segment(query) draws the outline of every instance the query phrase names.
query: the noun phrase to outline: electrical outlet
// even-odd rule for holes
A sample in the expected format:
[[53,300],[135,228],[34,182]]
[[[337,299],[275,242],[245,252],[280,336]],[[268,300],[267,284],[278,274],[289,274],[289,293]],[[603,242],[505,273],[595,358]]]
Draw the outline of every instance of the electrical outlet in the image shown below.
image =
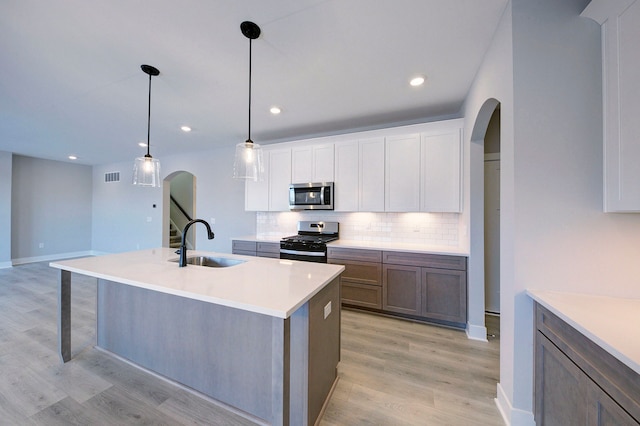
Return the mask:
[[45,247],[45,244],[41,242],[40,242],[38,246],[39,246],[40,250],[41,249]]
[[211,217],[213,218],[210,218],[210,225],[214,225],[216,222],[215,218]]
[[148,216],[146,219],[147,222],[152,222],[152,217]]
[[330,300],[326,306],[325,304],[324,311],[324,319],[326,319],[331,313],[332,307],[332,303]]

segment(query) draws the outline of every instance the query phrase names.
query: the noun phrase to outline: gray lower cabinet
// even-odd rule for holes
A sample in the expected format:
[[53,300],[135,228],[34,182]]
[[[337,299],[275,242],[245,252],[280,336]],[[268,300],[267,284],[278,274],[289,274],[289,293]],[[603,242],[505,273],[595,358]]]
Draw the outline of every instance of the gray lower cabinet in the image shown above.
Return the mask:
[[261,242],[241,240],[232,240],[232,253],[240,255],[254,256],[274,258],[279,258],[279,251],[280,247],[278,242]]
[[256,248],[256,254],[258,257],[279,258],[280,251],[280,246],[279,242],[258,242]]
[[466,257],[458,256],[403,252],[337,248],[328,247],[328,262],[345,265],[346,269],[341,278],[342,304],[346,306],[366,308],[390,314],[443,323],[458,327],[465,327],[467,315],[467,284]]
[[255,241],[233,240],[232,243],[232,254],[244,255],[251,256],[256,256],[256,248],[257,244]]
[[639,425],[640,413],[640,376],[628,367],[552,313],[540,305],[536,303],[535,358],[535,419],[537,425]]
[[341,304],[374,309],[382,309],[382,293],[381,289],[382,279],[381,251],[371,250],[362,250],[335,248],[328,247],[328,263],[345,265],[345,270],[341,276]]
[[383,309],[386,311],[416,316],[420,316],[422,312],[422,288],[421,267],[397,265],[389,265],[385,264],[383,267]]
[[466,271],[431,268],[422,268],[422,315],[429,318],[456,323],[465,323],[467,318],[467,273]]

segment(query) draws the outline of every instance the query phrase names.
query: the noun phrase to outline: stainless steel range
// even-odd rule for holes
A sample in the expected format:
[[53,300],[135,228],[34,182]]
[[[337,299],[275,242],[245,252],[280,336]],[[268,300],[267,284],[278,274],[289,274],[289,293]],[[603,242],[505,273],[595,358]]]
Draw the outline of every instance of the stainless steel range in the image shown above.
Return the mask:
[[298,234],[293,236],[283,238],[280,242],[280,259],[299,260],[323,263],[327,263],[327,243],[338,239],[339,235],[339,222],[326,222],[300,221],[298,224]]

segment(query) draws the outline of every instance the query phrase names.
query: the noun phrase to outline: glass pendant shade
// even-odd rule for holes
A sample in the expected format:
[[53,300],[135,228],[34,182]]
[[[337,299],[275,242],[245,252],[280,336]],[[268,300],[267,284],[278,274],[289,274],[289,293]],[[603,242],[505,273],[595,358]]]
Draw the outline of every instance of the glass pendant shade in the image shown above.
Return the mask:
[[134,162],[133,175],[132,181],[133,185],[152,187],[161,187],[160,174],[160,164],[159,160],[153,158],[150,154],[150,129],[151,107],[151,82],[152,76],[156,76],[160,74],[158,69],[149,65],[141,65],[142,71],[149,76],[148,108],[147,135],[147,153],[142,157],[137,157]]
[[139,157],[135,159],[133,173],[133,185],[156,187],[161,187],[160,172],[160,163],[158,159],[155,159],[150,156],[145,156],[143,157]]
[[247,140],[236,145],[233,173],[233,178],[257,181],[263,179],[264,168],[263,163],[263,154],[260,145],[254,143],[251,139],[251,87],[252,65],[252,41],[260,36],[261,32],[260,28],[254,23],[249,21],[243,21],[240,26],[243,35],[249,39],[249,78],[248,127],[248,136]]
[[264,166],[263,165],[263,152],[261,146],[250,141],[246,141],[236,145],[235,158],[234,162],[233,177],[237,179],[244,179],[256,181],[263,179]]

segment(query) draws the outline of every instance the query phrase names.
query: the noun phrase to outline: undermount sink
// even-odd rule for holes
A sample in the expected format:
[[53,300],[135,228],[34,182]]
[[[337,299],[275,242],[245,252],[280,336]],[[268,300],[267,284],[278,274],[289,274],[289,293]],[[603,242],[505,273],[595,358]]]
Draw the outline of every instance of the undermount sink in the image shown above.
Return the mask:
[[[187,264],[201,266],[218,268],[234,266],[246,262],[242,260],[220,257],[197,256],[187,257]],[[172,259],[171,262],[179,263],[179,259]]]

